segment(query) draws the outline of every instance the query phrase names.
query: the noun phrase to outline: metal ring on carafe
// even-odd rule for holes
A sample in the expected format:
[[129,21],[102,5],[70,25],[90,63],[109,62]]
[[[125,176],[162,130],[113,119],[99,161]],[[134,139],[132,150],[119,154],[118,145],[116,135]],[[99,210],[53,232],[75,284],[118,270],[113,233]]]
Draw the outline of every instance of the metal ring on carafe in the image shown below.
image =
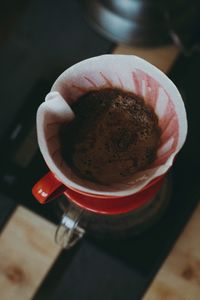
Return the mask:
[[61,221],[57,228],[55,235],[55,239],[56,243],[60,245],[61,247],[65,249],[69,249],[75,245],[83,236],[85,232],[85,231],[82,227],[78,226],[81,216],[83,212],[81,209],[78,209],[71,205],[69,205],[69,207],[67,211],[63,214]]

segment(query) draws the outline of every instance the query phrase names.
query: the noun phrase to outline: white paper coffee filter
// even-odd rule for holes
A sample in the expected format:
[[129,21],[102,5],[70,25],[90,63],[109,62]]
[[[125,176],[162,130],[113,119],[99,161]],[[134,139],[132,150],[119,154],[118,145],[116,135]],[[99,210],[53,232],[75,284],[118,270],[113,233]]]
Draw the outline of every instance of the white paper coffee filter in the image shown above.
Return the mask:
[[[37,115],[37,128],[39,145],[44,158],[47,164],[50,169],[62,183],[76,190],[88,193],[111,196],[123,196],[133,194],[139,191],[153,179],[167,172],[173,162],[174,157],[184,144],[187,132],[187,124],[185,108],[181,96],[173,82],[161,71],[143,59],[130,55],[104,55],[85,60],[71,67],[62,73],[55,82],[50,93],[47,96],[44,103],[39,107]],[[69,106],[79,97],[90,90],[104,87],[118,87],[144,97],[146,103],[150,104],[157,114],[162,133],[161,138],[161,143],[157,153],[157,157],[153,164],[147,169],[137,173],[126,182],[109,185],[101,185],[79,178],[63,160],[60,149],[60,142],[58,134],[60,127],[65,122],[69,122],[75,117]]]

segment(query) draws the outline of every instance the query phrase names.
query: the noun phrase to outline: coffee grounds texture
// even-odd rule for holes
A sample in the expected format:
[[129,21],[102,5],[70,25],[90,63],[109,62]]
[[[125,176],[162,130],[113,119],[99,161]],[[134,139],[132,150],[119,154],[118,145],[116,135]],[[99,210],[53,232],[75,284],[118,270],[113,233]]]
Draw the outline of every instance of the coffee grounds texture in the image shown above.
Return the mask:
[[106,88],[88,92],[88,93],[82,96],[71,106],[76,116],[74,121],[70,124],[64,126],[61,131],[61,135],[62,153],[65,160],[72,168],[79,177],[98,183],[105,185],[129,180],[136,172],[143,170],[149,167],[155,159],[160,142],[161,131],[158,125],[158,119],[152,108],[144,102],[142,98],[132,93],[115,88]]

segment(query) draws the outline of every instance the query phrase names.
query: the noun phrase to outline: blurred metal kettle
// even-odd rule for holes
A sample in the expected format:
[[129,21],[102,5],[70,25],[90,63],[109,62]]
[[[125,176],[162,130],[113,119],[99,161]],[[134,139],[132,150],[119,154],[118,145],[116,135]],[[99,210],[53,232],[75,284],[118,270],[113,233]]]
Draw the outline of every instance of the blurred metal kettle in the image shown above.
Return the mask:
[[153,47],[172,43],[176,44],[185,52],[198,47],[200,38],[200,0],[194,0],[190,1],[186,0],[170,0],[166,1],[162,0],[92,0],[80,0],[83,6],[86,17],[95,29],[114,42],[119,42],[136,46],[148,46]]

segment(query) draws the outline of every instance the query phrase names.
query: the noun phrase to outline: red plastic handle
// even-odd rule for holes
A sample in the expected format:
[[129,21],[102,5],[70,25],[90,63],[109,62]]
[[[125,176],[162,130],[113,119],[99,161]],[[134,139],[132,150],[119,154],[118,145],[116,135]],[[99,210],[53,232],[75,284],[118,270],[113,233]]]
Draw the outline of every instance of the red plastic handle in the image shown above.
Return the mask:
[[49,172],[35,184],[32,190],[32,192],[35,198],[42,204],[44,204],[54,199],[64,192],[67,188],[56,178],[52,172]]

